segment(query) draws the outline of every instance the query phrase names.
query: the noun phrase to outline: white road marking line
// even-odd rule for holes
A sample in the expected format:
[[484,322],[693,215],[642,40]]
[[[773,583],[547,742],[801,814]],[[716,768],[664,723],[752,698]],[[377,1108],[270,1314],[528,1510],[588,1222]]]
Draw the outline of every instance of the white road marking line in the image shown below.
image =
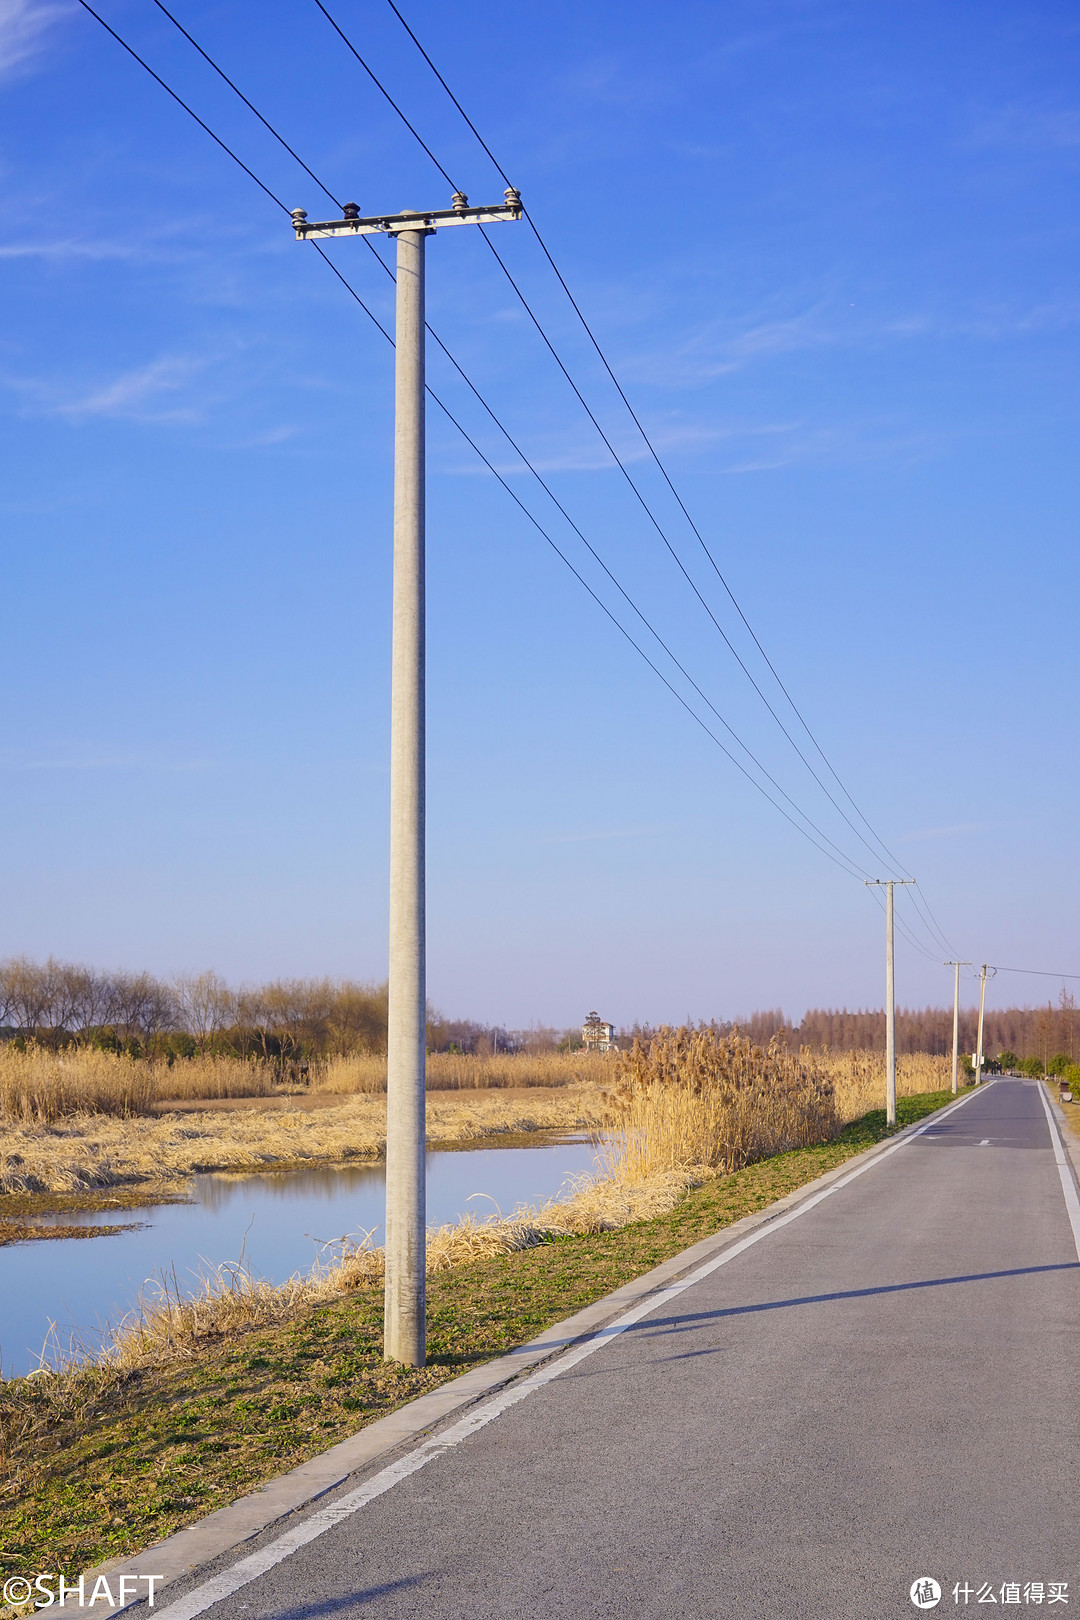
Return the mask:
[[1052,1145],[1078,1258],[1080,1260],[1080,1202],[1057,1125],[1041,1082],[1036,1082],[1050,1131]]
[[522,1380],[481,1403],[474,1411],[320,1511],[159,1612],[157,1620],[192,1620],[261,1576],[453,1447],[485,1427],[501,1414],[605,1346],[630,1327],[674,1299],[768,1235],[792,1222],[930,1129],[976,1095],[974,1090],[924,1125],[794,1208],[729,1247],[688,1275],[642,1301],[587,1340]]

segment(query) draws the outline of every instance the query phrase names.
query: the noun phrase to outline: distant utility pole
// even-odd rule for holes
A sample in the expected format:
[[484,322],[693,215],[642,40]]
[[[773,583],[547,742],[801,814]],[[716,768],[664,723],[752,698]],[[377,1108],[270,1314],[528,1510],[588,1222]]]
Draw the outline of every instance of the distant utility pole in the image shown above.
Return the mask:
[[886,1112],[888,1125],[896,1125],[896,1077],[895,1022],[894,947],[894,900],[893,891],[895,886],[907,886],[915,880],[866,880],[866,886],[884,886],[886,890]]
[[958,1045],[959,1023],[959,988],[960,968],[964,965],[973,965],[969,962],[950,961],[942,965],[953,965],[955,970],[954,985],[953,1043],[952,1058],[952,1092],[955,1096],[958,1091],[958,1060],[959,1054]]
[[423,1367],[426,1357],[425,1082],[426,1078],[425,791],[425,237],[442,227],[521,220],[520,193],[509,187],[503,205],[470,209],[464,193],[454,193],[451,209],[361,218],[358,204],[345,204],[343,219],[310,224],[303,208],[291,212],[296,240],[384,233],[397,238],[395,397],[394,546],[390,795],[390,888],[384,1355],[388,1359]]
[[985,990],[988,971],[992,975],[997,971],[984,963],[981,967],[980,1000],[979,1009],[975,1077],[975,1084],[979,1085],[982,1079],[981,1072],[983,1060],[983,1039]]

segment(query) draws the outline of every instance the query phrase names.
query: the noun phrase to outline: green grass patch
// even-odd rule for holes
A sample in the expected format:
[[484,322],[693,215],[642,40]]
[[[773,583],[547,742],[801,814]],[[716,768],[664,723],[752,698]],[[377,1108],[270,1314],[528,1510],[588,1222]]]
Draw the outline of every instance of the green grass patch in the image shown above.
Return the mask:
[[[889,1134],[882,1110],[848,1126],[834,1142],[777,1156],[701,1186],[664,1216],[597,1236],[561,1238],[538,1248],[475,1262],[431,1277],[428,1284],[429,1362],[423,1370],[405,1369],[381,1360],[382,1286],[366,1288],[284,1326],[222,1341],[204,1341],[193,1359],[123,1375],[92,1368],[67,1381],[63,1399],[37,1379],[0,1386],[0,1571],[62,1571],[69,1576],[113,1556],[133,1554],[296,1465],[426,1391],[513,1348],[689,1246],[805,1185]],[[898,1101],[899,1126],[914,1122],[952,1100],[950,1092],[939,1092]]]

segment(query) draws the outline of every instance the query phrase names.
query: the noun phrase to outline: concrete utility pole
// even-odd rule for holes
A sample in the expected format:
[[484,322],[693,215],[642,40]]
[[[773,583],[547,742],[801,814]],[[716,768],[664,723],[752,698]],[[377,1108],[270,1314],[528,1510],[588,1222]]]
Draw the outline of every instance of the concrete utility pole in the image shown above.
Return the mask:
[[979,1009],[977,1043],[975,1071],[975,1084],[979,1085],[981,1081],[981,1071],[983,1059],[983,1040],[985,989],[988,970],[988,965],[984,963],[981,968],[980,998]]
[[866,886],[884,886],[886,890],[886,1112],[888,1125],[896,1125],[895,989],[894,980],[894,887],[911,885],[916,880],[866,880]]
[[386,233],[397,238],[395,399],[394,545],[390,799],[390,888],[384,1355],[388,1359],[423,1367],[426,1357],[426,1225],[425,1146],[426,1024],[425,855],[425,237],[442,227],[521,220],[520,193],[509,187],[503,205],[470,209],[464,193],[455,193],[449,210],[361,218],[358,204],[345,204],[343,219],[309,224],[305,210],[293,210],[292,221],[297,240]]
[[955,968],[954,989],[953,1037],[952,1062],[952,1094],[956,1095],[958,1091],[958,1075],[959,989],[960,968],[964,965],[973,965],[969,962],[952,961],[943,963],[943,965],[951,965]]

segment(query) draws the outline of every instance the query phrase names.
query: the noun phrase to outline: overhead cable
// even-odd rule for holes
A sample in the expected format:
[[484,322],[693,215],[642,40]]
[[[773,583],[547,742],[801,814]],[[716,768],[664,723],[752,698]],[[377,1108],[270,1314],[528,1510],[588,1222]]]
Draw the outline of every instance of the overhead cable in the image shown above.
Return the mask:
[[[489,249],[532,322],[551,355],[610,454],[623,477],[682,574],[690,588],[746,677],[787,740],[819,787],[845,822],[874,857],[878,860],[878,852],[873,847],[843,809],[815,770],[787,728],[723,628],[705,597],[689,572],[671,541],[610,438],[603,428],[581,391],[514,277],[485,230],[481,226],[481,233]],[[460,189],[444,167],[435,156],[431,149],[419,134],[398,104],[353,43],[328,10],[321,0],[315,0],[316,5],[326,18],[370,79],[409,130],[438,169],[440,173],[455,190]],[[894,868],[904,870],[886,848],[885,853]],[[401,13],[394,7],[395,13],[400,19]],[[535,226],[530,217],[529,222],[535,232]],[[721,574],[721,579],[727,589],[726,582]],[[655,457],[655,453],[650,443],[649,447]],[[409,29],[410,37],[416,38]],[[441,83],[445,84],[440,75],[438,75]],[[471,120],[466,119],[472,129]],[[455,105],[460,106],[454,97]],[[502,175],[501,167],[496,165]],[[700,543],[705,546],[703,538]],[[430,61],[424,52],[426,60]],[[707,554],[709,549],[705,547]]]
[[[596,603],[669,691],[732,763],[757,790],[788,822],[833,863],[852,876],[863,875],[860,870],[798,807],[778,784],[773,783],[795,809],[797,814],[825,840],[824,844],[820,843],[771,796],[731,752],[657,666],[587,582],[574,565],[521,500],[437,394],[428,386],[427,392],[497,480],[507,492]],[[257,175],[243,161],[145,61],[89,4],[87,0],[79,0],[83,6],[125,50],[195,121],[215,142],[259,187],[280,209],[291,216],[291,211]],[[585,543],[633,609],[647,626],[676,666],[686,677],[713,711],[718,714],[710,701],[687,673],[663,640],[651,625],[587,541]],[[323,261],[391,344],[394,339],[328,256],[317,243],[313,243]],[[722,717],[718,715],[722,722],[755,765],[770,780],[774,780]],[[265,126],[287,145],[273,128],[241,93],[237,92]],[[230,85],[227,77],[200,47],[196,47]],[[313,172],[302,164],[306,171],[315,180]],[[162,11],[174,21],[165,7],[161,6]],[[825,844],[832,846],[836,854],[831,853]],[[191,39],[186,30],[181,29],[187,38]],[[321,181],[316,180],[322,189],[326,190]],[[438,340],[449,357],[453,358]],[[327,190],[327,194],[333,198],[333,194]]]
[[[609,579],[672,662],[735,742],[765,778],[819,837],[859,875],[867,875],[797,803],[746,745],[632,599],[482,395],[434,328],[425,321],[426,329],[512,448],[537,481]],[[160,0],[153,1],[199,54],[338,208],[345,207],[333,192],[300,157],[293,147]],[[368,236],[362,238],[384,272],[393,280],[394,273],[378,253]],[[319,248],[320,255],[352,294],[355,290],[336,268],[324,250]],[[374,82],[378,83],[368,66],[342,34],[343,38]],[[391,104],[416,138],[421,139],[392,99]],[[319,4],[332,24],[334,18]],[[454,182],[443,172],[450,185]]]
[[1008,972],[1036,976],[1050,977],[1056,979],[1080,979],[1080,974],[1050,972],[1049,970],[1034,970],[1030,969],[997,965],[997,972]]
[[[807,736],[845,797],[892,865],[910,878],[910,873],[894,856],[856,802],[831,763],[768,655],[685,503],[637,413],[631,403],[591,326],[555,260],[527,206],[523,206],[523,213],[542,251],[650,454],[749,635]],[[386,1],[445,92],[506,185],[512,185],[504,169],[397,5],[394,0]],[[365,69],[386,96],[391,99],[365,62]],[[315,2],[341,34],[321,0]],[[425,143],[420,141],[442,173],[446,174]]]

